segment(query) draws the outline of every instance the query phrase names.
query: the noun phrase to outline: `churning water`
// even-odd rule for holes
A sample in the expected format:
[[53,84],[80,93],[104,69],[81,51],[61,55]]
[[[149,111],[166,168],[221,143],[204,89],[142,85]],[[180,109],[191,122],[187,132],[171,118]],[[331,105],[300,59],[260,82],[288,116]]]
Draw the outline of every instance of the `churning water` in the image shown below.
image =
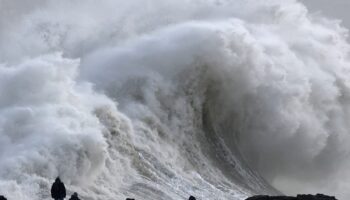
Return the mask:
[[191,194],[201,199],[240,200],[252,194],[270,194],[302,192],[324,192],[345,198],[350,196],[350,156],[350,74],[349,45],[346,41],[347,31],[336,21],[309,12],[302,4],[294,0],[126,0],[34,0],[30,1],[0,0],[0,193],[11,199],[50,199],[49,189],[55,177],[60,175],[70,192],[76,191],[86,200],[122,199],[128,196],[146,200],[163,199],[185,199]]

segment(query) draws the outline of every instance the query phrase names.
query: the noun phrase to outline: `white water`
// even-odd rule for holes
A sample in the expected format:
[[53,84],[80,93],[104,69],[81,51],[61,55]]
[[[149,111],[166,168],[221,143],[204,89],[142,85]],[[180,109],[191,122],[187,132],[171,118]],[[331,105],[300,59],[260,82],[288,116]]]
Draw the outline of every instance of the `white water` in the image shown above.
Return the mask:
[[337,22],[318,15],[310,15],[303,5],[293,0],[278,1],[228,0],[216,1],[206,0],[182,1],[159,0],[100,1],[92,0],[33,1],[26,3],[14,0],[1,0],[0,6],[0,193],[11,199],[50,199],[49,189],[55,177],[60,175],[71,193],[76,190],[84,199],[122,199],[126,197],[141,199],[185,199],[191,194],[202,199],[243,199],[250,194],[277,193],[268,183],[287,193],[310,193],[322,192],[335,195],[342,199],[349,197],[349,156],[350,76],[349,46],[346,42],[347,32]]

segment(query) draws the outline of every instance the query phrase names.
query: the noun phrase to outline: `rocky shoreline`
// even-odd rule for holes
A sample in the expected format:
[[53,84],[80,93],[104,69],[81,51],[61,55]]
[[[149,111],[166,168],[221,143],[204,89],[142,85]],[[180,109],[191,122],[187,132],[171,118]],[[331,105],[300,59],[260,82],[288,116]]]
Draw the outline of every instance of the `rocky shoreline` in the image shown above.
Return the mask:
[[306,194],[300,194],[295,197],[289,196],[275,196],[259,195],[247,198],[246,200],[338,200],[333,196],[328,196],[323,194],[309,195],[311,194],[304,195]]

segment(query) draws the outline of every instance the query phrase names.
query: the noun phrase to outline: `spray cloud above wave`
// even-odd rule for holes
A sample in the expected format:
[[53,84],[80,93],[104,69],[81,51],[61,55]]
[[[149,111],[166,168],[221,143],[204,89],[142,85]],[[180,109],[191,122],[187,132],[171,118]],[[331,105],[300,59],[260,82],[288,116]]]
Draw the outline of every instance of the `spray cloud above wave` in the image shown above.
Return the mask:
[[213,1],[207,0],[187,1],[141,0],[121,1],[33,1],[29,3],[2,0],[0,7],[0,192],[11,198],[49,199],[47,192],[53,179],[59,174],[69,186],[87,199],[116,199],[131,195],[144,199],[180,199],[194,193],[203,199],[241,199],[253,193],[275,193],[268,183],[285,193],[322,192],[336,195],[341,199],[349,198],[349,124],[349,46],[346,40],[347,32],[337,21],[310,14],[302,4],[294,0],[282,1]]

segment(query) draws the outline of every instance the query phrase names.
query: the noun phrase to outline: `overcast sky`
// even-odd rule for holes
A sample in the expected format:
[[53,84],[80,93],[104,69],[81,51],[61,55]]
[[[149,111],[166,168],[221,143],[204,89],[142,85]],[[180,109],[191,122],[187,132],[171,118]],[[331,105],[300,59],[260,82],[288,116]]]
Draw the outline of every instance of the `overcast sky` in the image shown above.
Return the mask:
[[342,20],[344,25],[348,28],[350,28],[350,11],[349,13],[350,7],[350,0],[299,0],[302,2],[312,11],[314,12],[316,11],[320,11],[324,14],[328,16],[331,16]]

